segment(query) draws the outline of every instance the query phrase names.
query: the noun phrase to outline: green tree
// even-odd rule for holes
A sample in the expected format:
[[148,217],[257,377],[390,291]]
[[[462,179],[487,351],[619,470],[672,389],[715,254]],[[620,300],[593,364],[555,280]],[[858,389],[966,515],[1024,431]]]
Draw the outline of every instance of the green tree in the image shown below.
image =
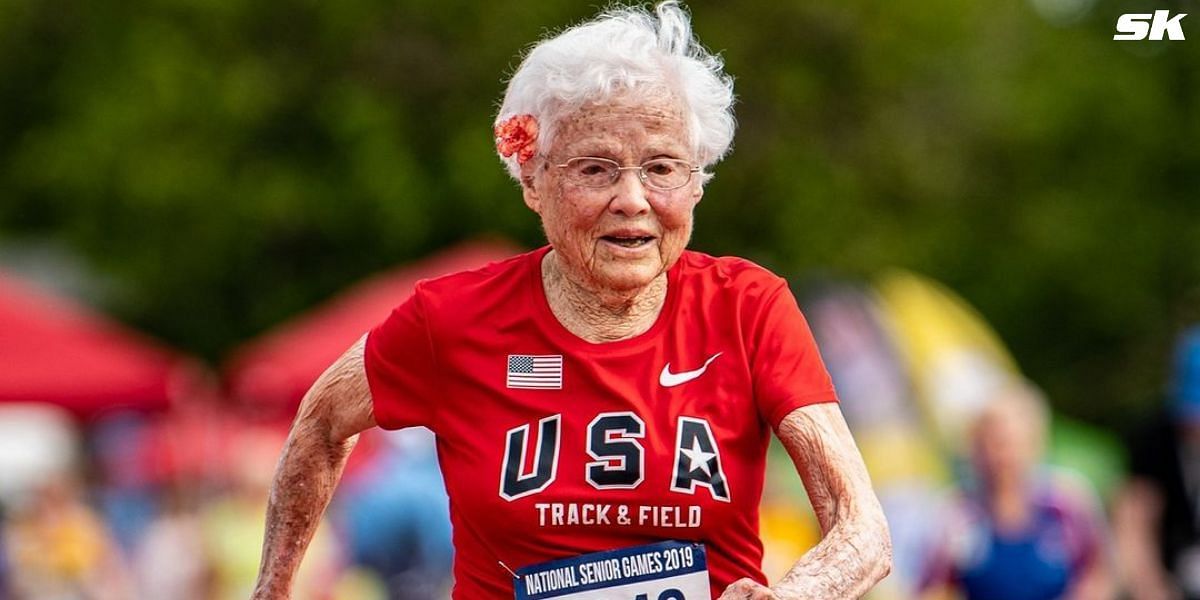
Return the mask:
[[[798,279],[815,272],[861,279],[895,265],[925,273],[956,288],[991,320],[1029,373],[1070,413],[1114,426],[1143,408],[1162,380],[1165,345],[1200,277],[1199,51],[1194,43],[1113,42],[1113,25],[1128,3],[1034,0],[1024,3],[823,1],[802,3],[693,1],[696,30],[708,45],[723,52],[739,94],[737,150],[718,170],[697,213],[695,249],[748,256]],[[238,342],[314,304],[366,274],[471,236],[495,232],[534,246],[542,235],[492,152],[490,127],[497,100],[521,50],[544,32],[585,18],[594,8],[577,2],[503,3],[351,0],[333,3],[232,0],[152,0],[140,3],[10,0],[0,5],[0,231],[6,239],[58,239],[119,285],[107,308],[142,328],[215,361]]]

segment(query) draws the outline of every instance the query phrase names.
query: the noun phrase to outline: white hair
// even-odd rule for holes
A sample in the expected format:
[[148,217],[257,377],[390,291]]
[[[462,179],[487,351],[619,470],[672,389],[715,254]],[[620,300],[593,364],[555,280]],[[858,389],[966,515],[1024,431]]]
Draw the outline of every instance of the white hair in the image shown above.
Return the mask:
[[[705,50],[692,34],[689,14],[673,0],[668,0],[655,7],[657,18],[641,7],[615,7],[593,19],[533,45],[510,80],[495,123],[500,124],[515,115],[530,114],[538,121],[537,152],[544,153],[551,145],[560,119],[588,104],[606,102],[618,94],[633,93],[650,98],[673,97],[682,101],[695,158],[704,169],[714,164],[728,153],[736,126],[733,110],[733,79],[723,72],[722,58]],[[501,159],[514,179],[520,179],[520,168],[515,155]]]

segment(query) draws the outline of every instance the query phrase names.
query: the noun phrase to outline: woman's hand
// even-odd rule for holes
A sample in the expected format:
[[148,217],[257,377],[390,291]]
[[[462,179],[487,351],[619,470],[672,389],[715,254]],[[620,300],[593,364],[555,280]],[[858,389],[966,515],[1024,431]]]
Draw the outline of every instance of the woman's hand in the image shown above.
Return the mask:
[[886,519],[872,488],[865,466],[837,404],[821,403],[798,408],[783,419],[776,432],[798,469],[823,532],[822,541],[804,555],[773,587],[775,595],[766,598],[859,598],[891,571],[892,549]]
[[742,578],[729,585],[724,591],[718,600],[782,600],[769,588],[764,586],[749,578]]

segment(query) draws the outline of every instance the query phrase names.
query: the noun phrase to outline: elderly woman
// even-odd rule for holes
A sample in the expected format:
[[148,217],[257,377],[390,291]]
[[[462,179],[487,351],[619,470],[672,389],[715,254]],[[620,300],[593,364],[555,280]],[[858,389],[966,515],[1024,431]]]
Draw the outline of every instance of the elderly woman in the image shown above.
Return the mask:
[[[891,569],[887,526],[809,330],[785,281],[748,261],[685,251],[710,167],[728,151],[734,130],[731,79],[691,35],[688,14],[668,1],[653,14],[631,8],[612,11],[536,45],[513,76],[496,122],[497,146],[528,207],[540,217],[549,246],[481,269],[421,282],[412,296],[333,365],[306,396],[279,465],[271,500],[257,598],[287,598],[293,574],[359,432],[375,425],[390,429],[423,425],[434,431],[450,501],[456,551],[453,598],[623,598],[647,600],[710,598],[847,598],[861,596]],[[758,515],[770,431],[788,448],[816,510],[825,538],[771,587],[762,573]]]

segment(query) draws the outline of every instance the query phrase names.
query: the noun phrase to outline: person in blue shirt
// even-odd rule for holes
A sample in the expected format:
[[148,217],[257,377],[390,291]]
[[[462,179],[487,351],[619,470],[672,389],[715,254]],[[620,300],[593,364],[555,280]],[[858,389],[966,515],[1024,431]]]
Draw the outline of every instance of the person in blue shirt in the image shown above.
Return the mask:
[[1029,384],[1017,382],[1000,388],[983,407],[969,428],[971,475],[951,497],[942,512],[943,523],[921,584],[925,598],[953,597],[955,593],[970,600],[1034,600],[1110,598],[1113,594],[1105,548],[1105,531],[1102,511],[1089,485],[1079,476],[1043,465],[1042,456],[1048,424],[1048,411],[1040,393]]

